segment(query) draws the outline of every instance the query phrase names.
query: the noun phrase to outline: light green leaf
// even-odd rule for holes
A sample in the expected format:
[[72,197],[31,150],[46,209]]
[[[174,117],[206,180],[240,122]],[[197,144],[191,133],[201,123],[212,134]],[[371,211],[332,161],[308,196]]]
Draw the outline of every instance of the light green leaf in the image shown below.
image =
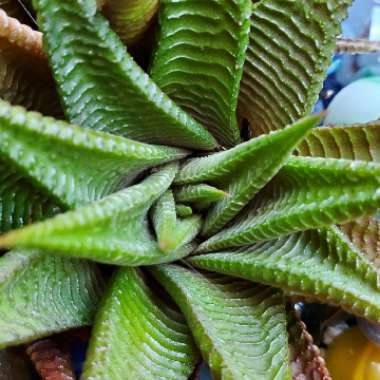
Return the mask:
[[204,157],[192,159],[186,162],[177,175],[175,184],[192,184],[202,182],[207,182],[220,189],[224,190],[227,194],[222,200],[216,203],[208,212],[202,232],[205,236],[211,236],[225,225],[243,209],[259,190],[263,188],[285,163],[296,146],[319,120],[319,116],[310,116],[282,130],[262,136],[239,145],[232,149]]
[[296,295],[321,302],[334,304],[341,307],[350,312],[380,323],[380,280],[378,270],[345,238],[344,234],[335,227],[329,227],[318,230],[312,230],[283,237],[274,241],[262,242],[235,252],[226,252],[196,256],[190,259],[190,264],[205,269],[243,278],[283,289]]
[[334,126],[328,127],[326,126],[313,129],[311,133],[305,138],[297,148],[300,155],[307,156],[333,158],[340,158],[356,160],[370,161],[380,163],[380,122],[372,122],[374,123],[352,125],[348,126]]
[[149,168],[168,161],[178,159],[186,155],[185,151],[178,149],[144,144],[102,132],[94,131],[44,117],[37,113],[27,112],[22,108],[11,106],[7,103],[0,101],[0,157],[9,162],[34,183],[40,190],[67,208],[72,208],[98,199],[123,187],[145,169]]
[[101,14],[90,11],[88,1],[70,0],[61,1],[51,0],[34,0],[39,16],[39,24],[44,34],[44,40],[54,74],[68,118],[72,123],[98,130],[103,130],[141,141],[201,149],[212,149],[217,145],[212,136],[199,124],[192,119],[164,94],[142,69],[135,63],[116,34],[111,30],[109,24]]
[[240,133],[236,118],[237,103],[244,62],[249,36],[251,5],[251,0],[167,0],[162,2],[160,10],[160,30],[157,49],[155,53],[151,70],[152,77],[164,92],[168,94],[174,101],[201,123],[215,136],[222,145],[232,146],[240,142]]
[[142,37],[151,24],[152,21],[159,7],[159,0],[104,0],[104,4],[102,8],[102,11],[106,16],[110,22],[111,26],[125,44],[130,45],[136,44]]
[[316,101],[335,50],[335,41],[341,30],[340,24],[346,16],[351,0],[262,0],[254,3],[252,8],[250,39],[241,86],[241,91],[239,101],[240,117],[248,119],[254,135],[258,135],[272,130],[279,129],[310,113]]
[[257,241],[273,239],[277,237],[299,231],[321,227],[337,223],[344,223],[357,218],[375,213],[380,204],[380,164],[340,159],[329,159],[302,157],[291,157],[288,162],[251,204],[245,212],[241,214],[233,224],[208,240],[201,245],[199,251],[209,251],[228,247],[248,245]]
[[[62,113],[59,102],[58,96],[50,70],[47,63],[46,57],[42,49],[42,34],[19,22],[16,19],[8,17],[4,11],[0,9],[0,98],[8,101],[16,105],[21,105],[30,110],[38,111],[48,115],[61,117]],[[12,0],[13,5],[9,4],[14,9],[20,5],[17,1]],[[0,0],[0,7],[1,9],[2,3]]]
[[202,221],[201,216],[195,215],[181,220],[177,220],[176,209],[172,192],[168,191],[157,202],[153,211],[153,223],[157,238],[159,248],[166,253],[171,252],[189,243],[194,239],[201,229]]
[[204,358],[210,366],[214,379],[231,380],[249,380],[253,379],[268,380],[290,379],[288,364],[286,320],[284,301],[281,293],[270,288],[223,276],[208,276],[173,265],[162,265],[151,269],[156,278],[174,299],[183,313]]
[[44,255],[37,251],[11,251],[0,258],[0,348],[24,343],[69,329],[91,324],[94,313],[103,288],[103,284],[100,274],[92,264],[82,261],[64,259],[57,257]]
[[193,212],[192,208],[186,205],[180,204],[176,204],[175,208],[177,216],[183,218],[191,216],[193,213]]
[[124,268],[119,271],[113,280],[96,318],[84,371],[81,380],[119,380],[124,378],[137,379],[187,380],[197,363],[198,355],[189,331],[182,316],[166,302],[155,294],[146,284],[140,271],[129,268]]
[[160,171],[152,175],[140,183],[103,198],[89,205],[58,215],[51,219],[8,233],[0,238],[0,247],[16,247],[39,248],[63,255],[84,258],[110,264],[132,266],[147,265],[172,261],[185,256],[191,251],[192,247],[186,246],[169,254],[164,254],[159,248],[150,231],[147,216],[150,207],[158,197],[166,191],[174,177],[177,168],[177,164],[169,164]]

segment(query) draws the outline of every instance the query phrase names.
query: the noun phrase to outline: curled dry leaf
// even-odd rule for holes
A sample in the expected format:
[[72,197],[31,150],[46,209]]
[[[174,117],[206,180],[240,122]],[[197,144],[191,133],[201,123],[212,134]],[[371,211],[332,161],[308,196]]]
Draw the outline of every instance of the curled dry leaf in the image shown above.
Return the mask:
[[34,364],[37,371],[43,380],[76,380],[76,378],[69,355],[52,339],[46,339],[44,340],[36,341],[28,346],[27,353]]
[[289,324],[289,335],[290,357],[292,373],[292,380],[332,380],[320,351],[316,345],[314,345],[312,336],[308,332],[306,326],[303,322],[299,320],[293,315],[291,314]]

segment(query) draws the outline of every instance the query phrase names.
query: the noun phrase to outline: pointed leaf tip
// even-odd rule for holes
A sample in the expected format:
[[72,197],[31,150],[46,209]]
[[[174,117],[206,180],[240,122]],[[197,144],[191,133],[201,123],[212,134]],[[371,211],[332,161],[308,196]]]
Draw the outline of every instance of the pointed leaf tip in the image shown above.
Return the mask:
[[169,254],[164,255],[159,249],[150,231],[147,216],[150,207],[159,196],[167,190],[173,180],[178,166],[175,162],[165,166],[160,170],[138,184],[108,196],[87,206],[58,215],[53,218],[9,233],[0,237],[0,247],[7,247],[18,246],[42,249],[66,256],[84,258],[110,264],[133,266],[155,264],[153,263],[169,262],[187,255],[194,248],[187,245]]
[[204,182],[224,191],[227,195],[213,204],[206,217],[202,232],[203,236],[211,236],[222,228],[240,212],[259,191],[265,186],[287,161],[290,155],[298,144],[320,120],[321,115],[313,115],[302,119],[283,129],[257,138],[241,144],[229,150],[204,157],[191,159],[186,162],[178,173],[175,180],[175,184],[195,184]]

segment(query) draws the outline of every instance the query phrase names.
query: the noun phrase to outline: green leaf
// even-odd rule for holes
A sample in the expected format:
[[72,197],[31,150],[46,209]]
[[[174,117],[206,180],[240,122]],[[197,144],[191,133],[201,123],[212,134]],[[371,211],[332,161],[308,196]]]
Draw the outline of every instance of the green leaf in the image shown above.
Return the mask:
[[81,261],[64,259],[57,257],[44,255],[37,251],[11,251],[0,258],[0,347],[24,343],[69,329],[91,324],[103,286],[100,274],[95,267],[87,262]]
[[164,254],[159,248],[150,231],[147,216],[150,207],[158,197],[166,191],[174,177],[177,168],[177,164],[169,164],[160,171],[152,175],[139,184],[117,192],[89,205],[58,215],[51,219],[8,233],[0,238],[0,247],[14,247],[39,248],[63,255],[84,258],[110,264],[131,266],[148,265],[172,261],[185,256],[191,251],[192,247],[186,246],[169,254]]
[[352,125],[348,126],[334,126],[328,127],[326,126],[313,129],[311,133],[305,138],[297,148],[300,155],[307,156],[333,158],[340,158],[356,160],[370,161],[380,163],[380,122],[372,122],[374,123]]
[[191,216],[193,213],[193,212],[192,208],[186,205],[180,204],[176,204],[175,208],[177,216],[183,218]]
[[341,30],[340,24],[346,16],[351,0],[264,0],[253,3],[251,22],[250,41],[245,62],[239,101],[240,117],[248,119],[254,135],[258,135],[272,130],[279,129],[310,113],[316,101],[335,50],[335,41]]
[[239,380],[258,379],[262,380],[289,379],[286,322],[286,317],[283,297],[281,293],[270,288],[223,276],[202,275],[194,271],[190,271],[174,265],[167,265],[151,268],[153,274],[177,303],[183,313],[204,358],[210,366],[214,379],[231,380]]
[[199,251],[209,251],[228,247],[248,245],[256,241],[269,240],[284,235],[299,231],[326,226],[337,223],[344,223],[359,217],[375,213],[380,204],[380,165],[373,163],[340,159],[329,159],[302,157],[298,158],[292,157],[273,180],[258,195],[244,213],[241,214],[233,224],[208,240],[201,245]]
[[378,271],[345,237],[337,227],[330,227],[318,230],[311,230],[283,237],[274,241],[263,242],[237,251],[202,255],[190,258],[189,263],[197,267],[226,274],[277,287],[302,297],[339,306],[352,313],[375,321],[380,322],[380,280]]
[[182,316],[166,302],[153,293],[151,289],[147,286],[140,271],[129,268],[123,268],[117,274],[111,284],[104,301],[97,315],[83,374],[81,380],[118,380],[127,377],[133,379],[144,379],[187,380],[195,367],[198,359],[198,355],[189,331]]
[[191,159],[182,167],[175,180],[176,184],[190,184],[202,182],[207,182],[224,191],[228,194],[222,200],[216,203],[208,212],[202,232],[205,236],[211,236],[239,213],[258,192],[278,171],[285,163],[296,146],[319,120],[319,116],[311,116],[296,123],[282,130],[250,140],[231,149],[205,157]]
[[168,191],[157,202],[153,211],[153,223],[157,238],[159,248],[164,252],[167,253],[171,252],[191,242],[198,234],[201,228],[202,220],[200,216],[196,215],[181,220],[177,220],[175,204],[172,192]]
[[380,221],[373,217],[364,217],[340,226],[340,229],[346,234],[348,238],[357,248],[361,250],[372,263],[378,267],[380,267]]
[[232,146],[240,142],[240,133],[236,118],[236,109],[246,50],[248,45],[251,7],[251,0],[167,0],[162,3],[160,10],[160,31],[158,39],[158,43],[151,70],[152,77],[164,92],[168,94],[174,101],[201,123],[215,136],[222,145]]
[[44,40],[54,74],[68,118],[72,123],[98,130],[103,130],[145,142],[166,144],[201,149],[213,149],[217,145],[212,136],[199,124],[192,119],[169,99],[132,59],[126,51],[122,42],[110,28],[109,24],[100,13],[94,14],[91,6],[96,7],[95,1],[68,0],[64,1],[46,0],[34,0],[39,16],[39,24],[44,34]]
[[[42,49],[42,34],[32,29],[28,26],[19,23],[16,19],[8,17],[4,11],[0,8],[0,98],[8,101],[14,104],[23,106],[30,110],[38,111],[48,115],[60,117],[62,116],[60,105],[54,82],[49,69],[45,55]],[[18,2],[13,0],[17,6]]]
[[110,22],[111,26],[125,44],[130,45],[136,44],[142,37],[151,24],[152,21],[159,7],[159,0],[105,0],[102,9],[102,11],[106,16]]
[[102,132],[94,131],[44,117],[37,113],[27,112],[20,107],[11,106],[7,103],[0,101],[0,157],[9,162],[28,178],[44,193],[53,198],[63,206],[67,208],[72,208],[101,198],[106,195],[123,187],[141,172],[146,169],[168,161],[178,159],[184,156],[186,152],[179,149],[144,144]]
[[26,178],[17,173],[17,171],[4,161],[0,160],[0,233],[23,226],[32,222],[41,220],[47,217],[52,216],[60,210],[56,204],[44,194],[36,189]]

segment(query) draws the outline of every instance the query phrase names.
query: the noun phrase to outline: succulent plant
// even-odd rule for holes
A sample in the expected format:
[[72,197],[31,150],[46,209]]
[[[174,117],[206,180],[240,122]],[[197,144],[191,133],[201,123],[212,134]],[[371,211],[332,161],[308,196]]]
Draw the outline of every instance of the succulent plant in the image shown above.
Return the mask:
[[[321,115],[309,115],[320,91],[350,0],[174,0],[64,0],[32,0],[40,32],[20,23],[14,16],[27,23],[19,1],[0,1],[0,97],[0,218],[2,255],[0,259],[0,347],[6,349],[80,327],[94,324],[82,379],[188,379],[202,360],[207,362],[215,379],[289,379],[303,371],[328,378],[327,370],[303,325],[294,320],[285,304],[296,297],[331,304],[374,322],[380,322],[380,282],[378,268],[378,222],[374,216],[380,204],[380,124],[375,122],[367,125],[318,127]],[[149,68],[141,69],[124,45],[151,52]],[[149,43],[158,9],[158,30],[152,49]],[[291,360],[311,361],[292,372]]]

